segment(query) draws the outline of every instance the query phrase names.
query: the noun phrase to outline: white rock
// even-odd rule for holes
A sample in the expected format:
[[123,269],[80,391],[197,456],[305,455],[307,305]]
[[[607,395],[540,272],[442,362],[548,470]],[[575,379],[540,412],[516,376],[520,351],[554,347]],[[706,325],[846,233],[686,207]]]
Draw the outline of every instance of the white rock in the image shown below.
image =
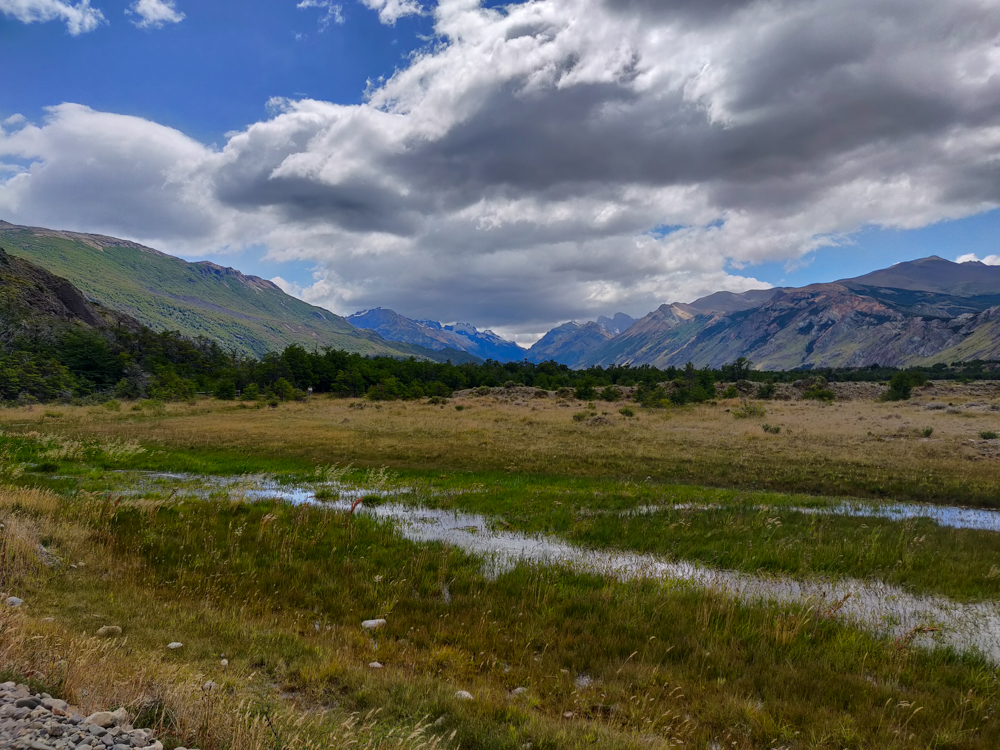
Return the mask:
[[171,650],[175,650],[179,649],[183,647],[183,643],[179,642],[172,642],[167,645],[167,648]]
[[111,625],[107,625],[100,628],[95,632],[98,637],[107,638],[122,636],[122,627]]
[[513,690],[511,694],[516,697],[524,694],[528,692],[528,689],[524,687],[518,687]]
[[455,696],[456,699],[464,701],[470,701],[475,699],[472,694],[466,691],[460,690],[461,691],[456,691]]
[[129,719],[127,711],[123,708],[119,708],[113,712],[112,711],[112,716],[116,725],[120,725],[128,723]]
[[376,669],[382,669],[383,665],[379,662],[378,661],[374,661],[368,664],[369,668]]
[[13,596],[7,598],[6,602],[9,606],[14,607],[20,607],[23,603],[23,599]]
[[217,685],[214,681],[208,680],[203,686],[203,690],[206,692],[211,692],[217,689]]
[[387,623],[385,619],[372,619],[363,621],[361,625],[364,629],[368,630],[377,629],[385,626]]
[[105,728],[112,726],[115,720],[113,714],[107,711],[101,711],[90,715],[85,719],[85,723],[93,724]]
[[229,663],[227,659],[223,658],[220,663],[223,668],[227,667]]

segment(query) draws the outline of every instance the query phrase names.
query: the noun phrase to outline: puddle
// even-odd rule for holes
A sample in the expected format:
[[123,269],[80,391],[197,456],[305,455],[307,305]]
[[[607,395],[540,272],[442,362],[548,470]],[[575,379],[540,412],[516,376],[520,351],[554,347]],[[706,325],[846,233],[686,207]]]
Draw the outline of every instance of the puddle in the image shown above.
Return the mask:
[[[750,604],[768,601],[784,604],[805,604],[881,636],[901,637],[919,628],[939,628],[939,632],[916,635],[914,642],[923,646],[944,645],[963,651],[975,650],[996,664],[1000,664],[1000,602],[958,603],[945,598],[915,596],[885,583],[850,579],[819,579],[799,580],[778,576],[763,576],[715,569],[689,562],[668,562],[654,555],[580,548],[554,537],[530,535],[492,528],[487,518],[477,514],[422,508],[389,501],[370,507],[361,506],[360,511],[395,523],[402,536],[415,542],[443,542],[483,557],[486,573],[495,576],[521,562],[566,565],[574,569],[626,581],[642,579],[666,580],[708,588]],[[226,486],[243,497],[282,499],[292,503],[320,503],[333,509],[348,510],[355,499],[374,494],[387,498],[408,491],[359,488],[329,483],[309,487],[280,485],[265,477],[211,478],[183,477],[188,484],[180,494],[207,496]],[[801,512],[830,512],[842,506],[846,514],[861,515],[866,508],[888,518],[926,517],[930,511],[941,510],[940,516],[929,516],[946,526],[1000,530],[995,511],[916,505],[862,506],[846,505],[825,509],[787,508]],[[338,493],[337,500],[316,500],[317,490]],[[168,487],[170,480],[162,476],[144,478]],[[204,490],[193,492],[198,483]]]
[[[1000,511],[983,509],[915,503],[897,503],[881,505],[862,503],[841,503],[825,507],[775,506],[762,505],[752,506],[753,510],[772,512],[796,512],[806,514],[875,518],[899,521],[922,518],[930,519],[941,526],[960,529],[1000,532]],[[634,512],[642,514],[664,513],[673,510],[726,510],[728,506],[712,504],[699,505],[691,504],[678,504],[670,506],[643,506]]]

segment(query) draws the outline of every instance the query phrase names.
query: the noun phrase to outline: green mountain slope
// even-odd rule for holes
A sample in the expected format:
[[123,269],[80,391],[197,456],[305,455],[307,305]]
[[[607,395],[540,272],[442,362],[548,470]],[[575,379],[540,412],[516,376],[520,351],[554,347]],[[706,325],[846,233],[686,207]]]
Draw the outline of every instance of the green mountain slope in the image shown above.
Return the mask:
[[71,282],[91,299],[131,317],[157,331],[176,330],[188,336],[204,336],[227,348],[258,356],[297,342],[309,348],[327,346],[368,355],[410,356],[459,362],[475,359],[450,350],[435,352],[416,346],[387,342],[374,332],[358,330],[341,317],[286,294],[271,282],[208,262],[191,263],[130,241],[103,236],[19,226],[0,221],[0,244],[12,255],[22,257]]

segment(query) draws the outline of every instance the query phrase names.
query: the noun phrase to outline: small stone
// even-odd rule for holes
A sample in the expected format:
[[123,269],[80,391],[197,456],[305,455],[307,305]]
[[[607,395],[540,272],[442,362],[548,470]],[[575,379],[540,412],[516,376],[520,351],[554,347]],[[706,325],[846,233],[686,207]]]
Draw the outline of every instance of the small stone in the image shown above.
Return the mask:
[[128,723],[129,719],[127,711],[123,708],[120,708],[115,711],[111,713],[115,724],[118,725],[123,725]]
[[528,692],[528,689],[525,687],[518,687],[513,690],[511,694],[516,697],[524,694]]
[[568,711],[563,714],[563,718],[567,719],[571,719],[574,717],[574,713],[570,711]]
[[86,723],[94,725],[98,727],[106,728],[112,726],[115,722],[115,717],[111,712],[105,711],[100,711],[88,716],[85,720]]
[[460,690],[455,692],[455,698],[462,701],[470,701],[475,699],[472,694],[464,690]]
[[364,620],[361,624],[362,629],[371,630],[376,629],[384,627],[387,623],[386,619],[373,619],[369,620]]
[[220,663],[223,668],[226,668],[228,665],[228,659],[224,658],[222,658]]
[[122,635],[122,627],[111,625],[106,625],[96,631],[96,636],[104,638],[118,637]]
[[374,669],[382,669],[383,665],[379,662],[378,661],[374,661],[368,664],[369,668]]
[[183,647],[183,643],[179,642],[172,642],[167,645],[167,648],[171,650],[175,650],[179,649]]
[[217,685],[214,681],[208,680],[202,687],[203,691],[207,692],[211,692],[217,689]]
[[20,598],[13,596],[9,596],[6,601],[7,605],[13,607],[18,607],[22,605],[24,600]]

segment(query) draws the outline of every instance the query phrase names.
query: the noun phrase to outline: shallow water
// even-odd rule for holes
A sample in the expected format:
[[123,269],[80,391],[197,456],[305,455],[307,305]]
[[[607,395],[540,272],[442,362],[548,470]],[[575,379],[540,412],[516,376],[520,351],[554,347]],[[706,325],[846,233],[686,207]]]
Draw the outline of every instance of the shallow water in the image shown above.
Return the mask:
[[[882,505],[876,504],[843,502],[835,505],[816,507],[769,505],[752,506],[756,510],[779,513],[784,512],[795,512],[807,514],[878,518],[896,521],[924,518],[931,520],[942,526],[951,528],[1000,532],[1000,511],[956,506],[945,506],[917,503],[895,503]],[[677,510],[726,510],[728,506],[716,504],[678,504],[667,506],[644,506],[638,509],[637,513],[652,514]]]
[[[1000,665],[1000,602],[958,603],[942,597],[915,596],[888,584],[846,578],[798,580],[788,577],[755,575],[716,569],[692,563],[667,561],[655,555],[580,548],[557,538],[494,529],[487,518],[478,514],[424,508],[387,501],[359,511],[395,523],[402,536],[413,541],[447,543],[482,557],[488,575],[497,575],[521,562],[564,565],[581,572],[588,572],[621,580],[656,579],[709,588],[747,603],[771,602],[805,605],[879,635],[899,637],[921,627],[939,628],[938,632],[916,635],[914,642],[928,647],[936,644],[979,653]],[[184,480],[186,493],[200,483],[203,489],[193,493],[204,497],[226,486],[240,497],[281,499],[293,503],[314,503],[346,511],[357,498],[376,494],[386,498],[407,491],[363,488],[327,483],[312,487],[280,485],[265,477],[219,478],[159,476],[145,479],[164,486]],[[995,512],[943,507],[937,522],[961,528],[984,528],[997,531]],[[901,519],[922,516],[934,506],[893,505],[881,517]],[[334,501],[316,500],[317,486],[340,495]],[[875,506],[844,506],[845,515],[869,515],[857,509],[880,510]],[[822,508],[786,508],[801,512],[827,512]]]

